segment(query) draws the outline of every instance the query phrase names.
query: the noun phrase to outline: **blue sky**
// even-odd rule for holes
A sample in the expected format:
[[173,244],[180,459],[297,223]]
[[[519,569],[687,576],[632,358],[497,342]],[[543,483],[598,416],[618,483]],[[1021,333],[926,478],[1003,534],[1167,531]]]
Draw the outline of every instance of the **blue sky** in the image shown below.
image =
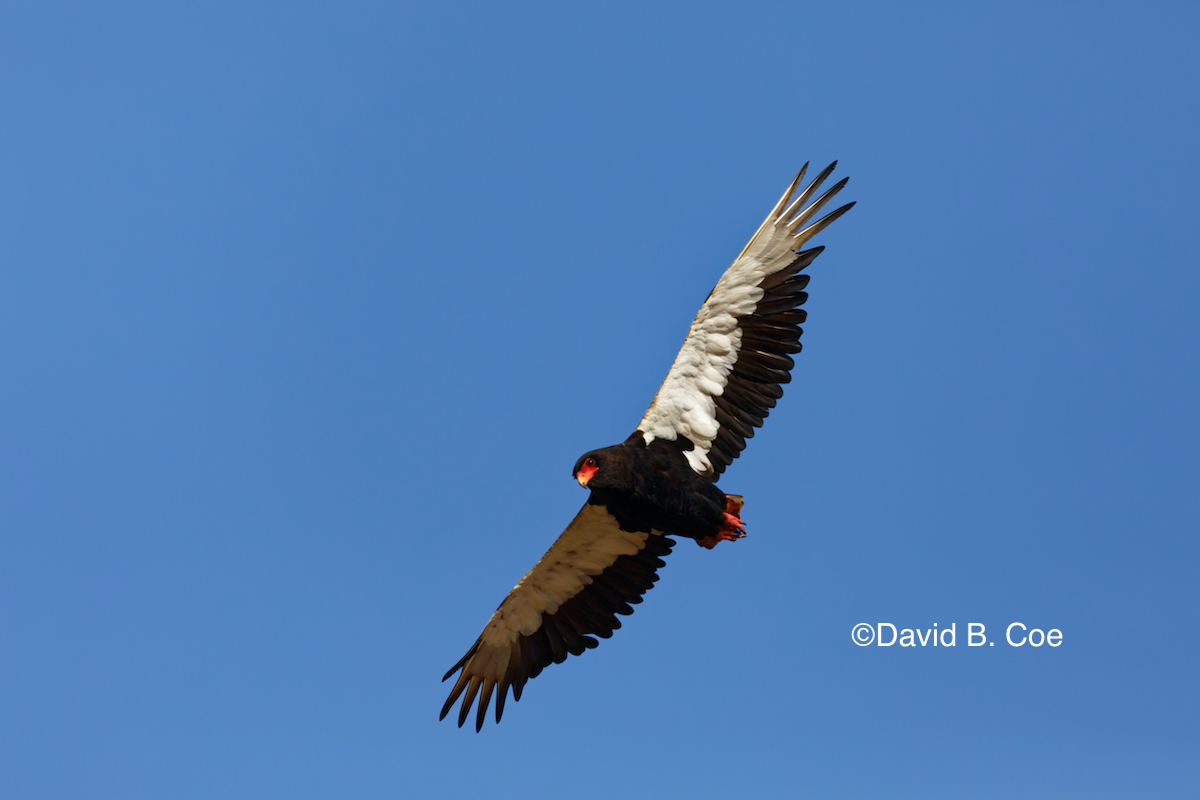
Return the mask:
[[[980,797],[1194,797],[1200,788],[1198,527],[1200,462],[1199,210],[1200,16],[1192,5],[730,4],[118,4],[12,3],[0,35],[0,793],[19,798],[803,796]],[[639,610],[600,648],[546,671],[481,734],[438,721],[445,672],[471,644],[496,604],[551,543],[586,498],[569,473],[580,453],[625,439],[651,399],[702,300],[802,162],[838,160],[856,208],[819,237],[802,352],[785,398],[720,485],[745,497],[749,538],[708,552],[681,541]],[[849,632],[858,623],[957,630],[956,647],[856,647]],[[1002,632],[1012,622],[1064,633],[1060,647],[1009,647]],[[966,647],[969,622],[984,623],[995,646]]]

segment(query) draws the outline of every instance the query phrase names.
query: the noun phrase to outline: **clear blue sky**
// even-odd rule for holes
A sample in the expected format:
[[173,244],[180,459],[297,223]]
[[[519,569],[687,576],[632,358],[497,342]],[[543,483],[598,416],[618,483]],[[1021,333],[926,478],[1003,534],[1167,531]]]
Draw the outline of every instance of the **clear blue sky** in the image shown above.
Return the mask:
[[[0,39],[0,794],[10,798],[777,797],[1194,797],[1200,794],[1200,545],[1200,244],[1200,14],[1193,3],[1136,4],[626,4],[77,4],[7,3]],[[720,485],[745,496],[749,538],[708,552],[681,541],[646,600],[611,641],[542,675],[481,734],[437,721],[444,673],[470,645],[496,604],[557,536],[587,495],[569,477],[579,454],[626,438],[656,391],[698,305],[802,162],[837,160],[858,206],[821,236],[801,354],[785,399]],[[956,647],[856,647],[849,633],[857,622],[957,629]],[[1009,647],[1002,632],[1011,621],[1064,632],[1061,647]],[[984,623],[996,646],[966,647],[967,623]]]

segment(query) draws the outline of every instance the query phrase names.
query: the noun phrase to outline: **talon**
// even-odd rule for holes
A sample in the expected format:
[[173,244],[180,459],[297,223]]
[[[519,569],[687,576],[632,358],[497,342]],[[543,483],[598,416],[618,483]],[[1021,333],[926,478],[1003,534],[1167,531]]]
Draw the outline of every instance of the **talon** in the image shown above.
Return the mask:
[[740,496],[732,495],[726,495],[726,509],[724,513],[722,522],[716,534],[701,538],[696,540],[698,545],[711,550],[721,541],[732,541],[746,537],[744,521],[740,518],[739,513],[744,504]]

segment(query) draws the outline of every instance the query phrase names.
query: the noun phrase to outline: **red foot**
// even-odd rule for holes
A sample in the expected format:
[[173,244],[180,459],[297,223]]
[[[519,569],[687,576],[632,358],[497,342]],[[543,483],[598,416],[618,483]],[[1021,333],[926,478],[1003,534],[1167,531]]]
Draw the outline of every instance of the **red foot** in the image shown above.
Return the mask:
[[745,537],[745,524],[737,515],[726,512],[724,515],[724,522],[718,535],[721,539],[735,539]]
[[719,541],[731,541],[746,537],[745,524],[740,518],[739,513],[744,504],[742,497],[734,495],[726,495],[726,506],[722,523],[716,534],[697,540],[699,545],[708,549],[714,548]]

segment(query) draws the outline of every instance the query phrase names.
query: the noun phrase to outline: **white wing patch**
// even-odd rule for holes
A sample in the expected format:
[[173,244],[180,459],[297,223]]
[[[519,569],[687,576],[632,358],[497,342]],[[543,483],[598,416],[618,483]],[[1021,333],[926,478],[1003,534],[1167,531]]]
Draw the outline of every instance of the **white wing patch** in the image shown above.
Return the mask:
[[696,446],[685,454],[689,463],[698,474],[709,476],[715,472],[708,456],[719,429],[714,398],[723,394],[736,364],[742,343],[737,318],[752,315],[765,294],[760,284],[767,277],[788,267],[796,260],[795,252],[831,221],[834,214],[806,228],[799,230],[846,182],[842,181],[806,208],[799,210],[833,169],[835,162],[811,183],[789,206],[790,201],[806,170],[802,169],[769,215],[725,273],[697,313],[681,349],[666,378],[637,428],[647,444],[656,439],[675,440],[683,435]]

